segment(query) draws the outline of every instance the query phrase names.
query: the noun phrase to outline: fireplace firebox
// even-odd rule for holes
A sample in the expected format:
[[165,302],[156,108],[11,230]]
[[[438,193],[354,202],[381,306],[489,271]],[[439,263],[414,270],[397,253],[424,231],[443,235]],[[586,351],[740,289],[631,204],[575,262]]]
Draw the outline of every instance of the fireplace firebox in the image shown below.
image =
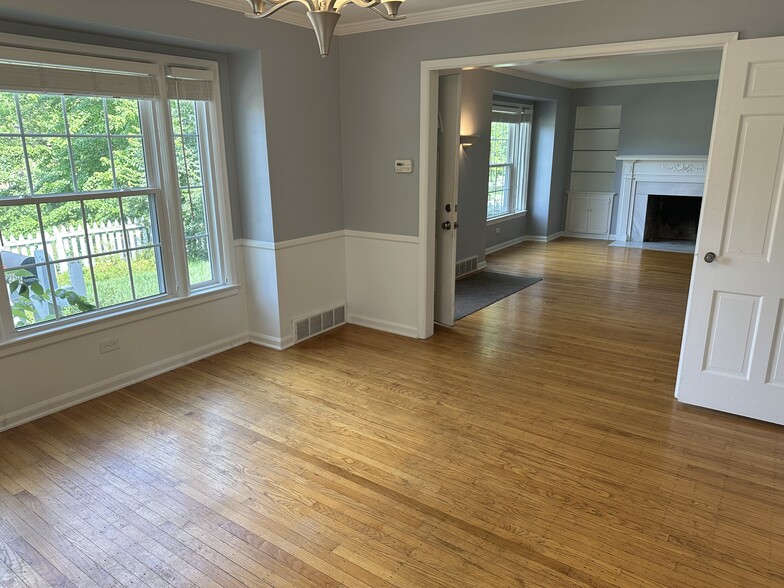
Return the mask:
[[701,197],[671,195],[664,195],[648,194],[643,241],[648,242],[675,241],[696,241],[697,233],[702,201]]

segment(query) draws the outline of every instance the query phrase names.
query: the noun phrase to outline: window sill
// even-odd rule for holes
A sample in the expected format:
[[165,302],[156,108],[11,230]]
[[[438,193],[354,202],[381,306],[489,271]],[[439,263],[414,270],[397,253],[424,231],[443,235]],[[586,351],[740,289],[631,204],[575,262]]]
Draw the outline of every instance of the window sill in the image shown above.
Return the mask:
[[115,313],[89,318],[74,324],[62,325],[54,325],[44,330],[24,333],[16,333],[8,340],[0,343],[0,359],[38,348],[52,345],[67,340],[99,332],[173,312],[237,295],[241,287],[240,285],[221,285],[192,295],[187,298],[170,298],[155,302],[141,308],[130,310],[120,310]]
[[487,226],[489,226],[512,220],[526,216],[527,212],[525,211],[522,211],[514,213],[505,215],[491,218],[487,220]]

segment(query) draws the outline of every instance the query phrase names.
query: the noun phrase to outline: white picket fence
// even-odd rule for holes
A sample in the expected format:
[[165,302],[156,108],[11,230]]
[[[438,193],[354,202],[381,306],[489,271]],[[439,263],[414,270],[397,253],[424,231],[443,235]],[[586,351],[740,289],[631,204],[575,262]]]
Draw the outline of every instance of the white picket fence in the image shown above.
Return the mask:
[[[61,259],[73,258],[86,256],[88,252],[87,243],[89,238],[90,249],[93,253],[115,251],[125,248],[123,237],[123,225],[119,222],[88,225],[88,234],[86,238],[82,227],[64,226],[49,228],[45,234],[45,238],[56,258]],[[41,250],[41,240],[40,235],[27,235],[15,236],[3,234],[3,242],[0,249],[29,257],[35,257],[36,252]],[[131,221],[126,225],[128,238],[128,247],[133,248],[145,246],[151,242],[151,236],[147,227],[137,221]]]

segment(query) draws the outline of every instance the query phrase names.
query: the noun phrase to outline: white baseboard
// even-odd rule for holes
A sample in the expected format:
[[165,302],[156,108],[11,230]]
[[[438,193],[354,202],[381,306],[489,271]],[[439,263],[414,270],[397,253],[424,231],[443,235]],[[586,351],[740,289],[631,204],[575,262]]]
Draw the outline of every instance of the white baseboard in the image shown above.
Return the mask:
[[416,326],[402,324],[389,321],[381,320],[361,315],[349,314],[347,318],[348,323],[372,329],[413,338],[417,338],[418,334],[418,330]]
[[172,370],[233,348],[248,342],[247,334],[224,339],[199,348],[187,351],[143,367],[102,381],[16,411],[5,415],[0,415],[0,432],[7,430],[113,392]]
[[615,235],[595,235],[584,233],[578,233],[564,232],[563,236],[572,238],[576,238],[598,240],[604,240],[615,241]]
[[287,349],[294,345],[293,336],[284,337],[284,338],[275,337],[259,333],[250,332],[249,335],[249,342],[253,344],[280,351]]
[[527,235],[520,237],[511,240],[491,247],[485,250],[485,254],[488,255],[509,247],[517,245],[524,242],[539,242],[543,243],[550,242],[564,236],[564,232],[562,231],[547,236]]

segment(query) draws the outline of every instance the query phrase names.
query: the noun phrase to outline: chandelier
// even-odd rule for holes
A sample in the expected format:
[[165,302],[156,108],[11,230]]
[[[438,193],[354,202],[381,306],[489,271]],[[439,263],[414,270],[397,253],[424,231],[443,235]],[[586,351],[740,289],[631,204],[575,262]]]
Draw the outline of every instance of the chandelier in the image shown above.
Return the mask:
[[[400,6],[404,0],[247,0],[253,12],[245,15],[251,18],[265,18],[285,7],[295,3],[303,4],[307,9],[307,15],[315,31],[322,57],[328,56],[333,35],[342,10],[347,5],[353,4],[363,8],[369,8],[387,20],[401,20],[406,17],[397,15]],[[272,6],[265,12],[265,6],[268,2]]]

